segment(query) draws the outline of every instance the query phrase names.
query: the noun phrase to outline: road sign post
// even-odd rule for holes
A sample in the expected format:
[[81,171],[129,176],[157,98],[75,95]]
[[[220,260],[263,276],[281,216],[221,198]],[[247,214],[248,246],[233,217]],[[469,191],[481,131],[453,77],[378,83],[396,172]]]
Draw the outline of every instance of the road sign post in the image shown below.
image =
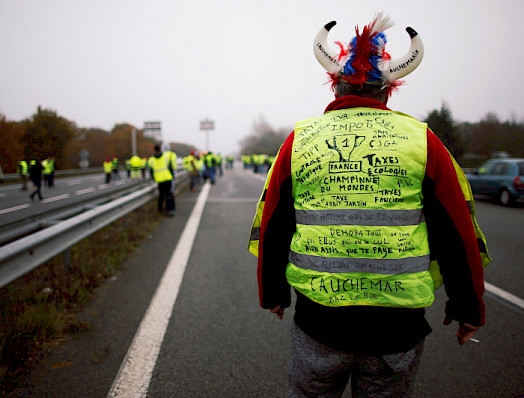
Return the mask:
[[208,151],[210,150],[209,143],[209,132],[210,130],[214,130],[214,121],[210,120],[207,118],[200,122],[200,129],[205,131],[206,133],[206,151]]

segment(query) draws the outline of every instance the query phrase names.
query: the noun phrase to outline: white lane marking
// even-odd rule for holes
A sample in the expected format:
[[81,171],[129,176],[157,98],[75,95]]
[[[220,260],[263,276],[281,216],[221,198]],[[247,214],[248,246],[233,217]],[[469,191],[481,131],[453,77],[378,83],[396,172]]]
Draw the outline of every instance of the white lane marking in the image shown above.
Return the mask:
[[64,195],[54,196],[56,197],[47,198],[42,200],[42,203],[47,203],[56,201],[68,198],[71,196],[68,194],[62,194]]
[[0,197],[6,197],[6,194],[4,193],[0,193]]
[[126,180],[120,180],[116,182],[116,186],[117,185],[125,184],[126,182]]
[[75,195],[80,195],[88,193],[93,192],[96,190],[94,187],[90,187],[90,188],[83,189],[75,192]]
[[178,293],[207,198],[211,185],[207,183],[203,188],[176,247],[155,293],[117,375],[107,397],[146,397],[152,375],[161,346]]
[[24,204],[22,205],[21,205],[5,209],[1,210],[0,209],[0,214],[3,214],[19,210],[26,208],[30,206],[29,204]]
[[103,184],[96,187],[99,189],[105,189],[110,187],[112,185],[108,184]]
[[524,300],[491,284],[487,282],[484,282],[485,286],[485,289],[491,293],[496,295],[501,298],[517,306],[522,309],[524,309]]
[[68,187],[69,186],[81,184],[83,182],[80,180],[74,180],[67,183]]

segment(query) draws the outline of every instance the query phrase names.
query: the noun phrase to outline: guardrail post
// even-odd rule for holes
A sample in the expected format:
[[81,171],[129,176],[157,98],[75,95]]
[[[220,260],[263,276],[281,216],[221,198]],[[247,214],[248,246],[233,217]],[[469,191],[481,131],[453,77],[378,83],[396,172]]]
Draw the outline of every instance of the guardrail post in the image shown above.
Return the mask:
[[64,271],[67,273],[69,273],[71,265],[71,250],[72,249],[68,248],[63,252],[63,263]]

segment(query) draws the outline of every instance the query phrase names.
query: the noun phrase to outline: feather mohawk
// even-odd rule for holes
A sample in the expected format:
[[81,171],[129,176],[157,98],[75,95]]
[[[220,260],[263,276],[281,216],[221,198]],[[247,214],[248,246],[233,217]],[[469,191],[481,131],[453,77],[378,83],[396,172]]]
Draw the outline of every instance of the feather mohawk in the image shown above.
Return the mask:
[[330,73],[333,89],[341,79],[353,85],[357,85],[362,87],[365,83],[379,85],[391,92],[401,84],[401,82],[387,82],[387,75],[391,57],[385,50],[387,39],[384,31],[394,26],[394,21],[388,16],[379,11],[372,22],[363,28],[361,34],[357,25],[355,29],[356,35],[346,47],[341,43],[337,42],[340,48],[339,60],[341,65],[344,65],[339,74]]

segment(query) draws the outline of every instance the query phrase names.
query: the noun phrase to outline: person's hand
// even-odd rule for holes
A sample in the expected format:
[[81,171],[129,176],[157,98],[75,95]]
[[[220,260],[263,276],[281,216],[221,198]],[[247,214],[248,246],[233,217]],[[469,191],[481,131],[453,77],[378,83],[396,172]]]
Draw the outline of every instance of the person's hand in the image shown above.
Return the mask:
[[[476,332],[480,328],[464,322],[459,322],[459,328],[457,333],[456,333],[458,344],[462,345],[469,341],[469,340]],[[448,325],[452,323],[452,319],[446,316],[443,322],[444,325]]]
[[286,309],[282,308],[279,304],[272,309],[270,311],[271,313],[275,313],[279,319],[283,319],[284,310]]

